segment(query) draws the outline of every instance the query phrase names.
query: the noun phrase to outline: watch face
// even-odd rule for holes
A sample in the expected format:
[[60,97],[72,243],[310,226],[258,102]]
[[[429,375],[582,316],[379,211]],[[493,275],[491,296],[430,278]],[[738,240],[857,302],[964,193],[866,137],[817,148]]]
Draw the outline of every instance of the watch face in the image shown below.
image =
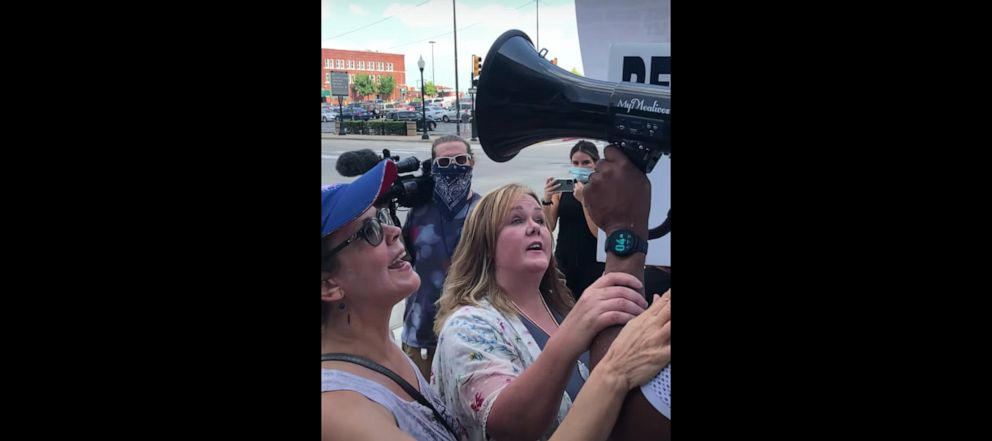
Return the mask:
[[633,238],[631,234],[626,232],[619,232],[614,239],[613,248],[616,253],[624,253],[628,251],[633,245]]

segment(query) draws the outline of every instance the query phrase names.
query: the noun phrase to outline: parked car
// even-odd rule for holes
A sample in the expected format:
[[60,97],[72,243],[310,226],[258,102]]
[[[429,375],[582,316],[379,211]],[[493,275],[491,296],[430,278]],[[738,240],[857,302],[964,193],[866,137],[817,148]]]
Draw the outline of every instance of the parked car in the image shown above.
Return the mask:
[[326,108],[321,108],[321,122],[328,122],[332,121],[337,118],[337,112],[333,110]]
[[[468,123],[470,119],[472,103],[460,103],[461,111],[461,122]],[[441,119],[445,122],[454,121],[457,117],[454,104],[446,109],[444,114]]]
[[429,104],[426,110],[427,117],[435,121],[439,120],[443,120],[443,118],[446,114],[446,110],[443,108]]
[[409,110],[405,104],[399,103],[388,103],[383,106],[383,111],[387,114],[391,112]]
[[[398,112],[392,112],[388,114],[385,119],[395,121],[416,121],[418,130],[423,130],[423,119],[421,113],[412,111],[400,111]],[[428,131],[433,131],[436,127],[436,121],[428,117]]]
[[362,120],[367,121],[371,118],[371,114],[360,107],[345,107],[342,114],[338,116],[338,119],[347,120]]

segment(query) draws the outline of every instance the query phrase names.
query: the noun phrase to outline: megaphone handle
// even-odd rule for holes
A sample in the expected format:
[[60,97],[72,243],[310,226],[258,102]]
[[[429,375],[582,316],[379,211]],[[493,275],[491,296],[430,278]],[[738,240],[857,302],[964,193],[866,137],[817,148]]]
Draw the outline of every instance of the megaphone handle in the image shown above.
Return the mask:
[[654,148],[641,142],[625,140],[612,141],[638,169],[646,174],[650,174],[663,152],[658,149]]
[[671,232],[670,213],[670,209],[665,220],[662,224],[649,230],[648,239],[651,240],[656,239],[663,236]]
[[[619,141],[614,143],[638,169],[646,174],[651,172],[662,154],[654,149],[639,142],[635,141]],[[660,225],[649,230],[648,239],[650,240],[658,238],[670,232],[670,209],[665,221]]]

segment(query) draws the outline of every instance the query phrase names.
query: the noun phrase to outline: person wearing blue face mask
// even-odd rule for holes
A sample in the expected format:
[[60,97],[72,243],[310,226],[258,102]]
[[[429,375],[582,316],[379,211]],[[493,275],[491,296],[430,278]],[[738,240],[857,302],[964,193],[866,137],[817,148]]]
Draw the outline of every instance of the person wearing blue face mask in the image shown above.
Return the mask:
[[436,139],[432,146],[432,176],[435,183],[431,202],[411,209],[403,228],[403,239],[413,260],[414,268],[422,282],[419,288],[408,297],[405,306],[402,348],[418,366],[425,378],[430,378],[430,370],[438,339],[433,331],[436,312],[436,303],[441,294],[445,279],[467,215],[482,196],[471,190],[471,184],[474,161],[469,143],[459,136],[447,135]]
[[561,192],[559,185],[554,183],[554,177],[548,177],[542,202],[549,228],[552,232],[560,221],[561,226],[556,243],[555,255],[559,268],[566,277],[566,283],[574,298],[578,300],[585,289],[603,274],[604,264],[596,261],[597,226],[590,217],[585,207],[583,189],[600,158],[598,148],[591,142],[583,140],[576,143],[570,152],[571,167],[568,172],[576,181],[573,192]]

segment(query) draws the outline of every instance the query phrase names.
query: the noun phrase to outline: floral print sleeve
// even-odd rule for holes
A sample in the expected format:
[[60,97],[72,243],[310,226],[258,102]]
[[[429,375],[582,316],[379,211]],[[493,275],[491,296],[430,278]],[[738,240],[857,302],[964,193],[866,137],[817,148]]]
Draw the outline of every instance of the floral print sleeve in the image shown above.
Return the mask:
[[453,411],[467,430],[470,440],[486,440],[485,427],[493,404],[504,387],[517,377],[533,361],[524,347],[523,339],[515,332],[501,315],[493,310],[475,307],[463,307],[451,315],[443,328],[439,339],[432,372],[432,383],[449,409]]

